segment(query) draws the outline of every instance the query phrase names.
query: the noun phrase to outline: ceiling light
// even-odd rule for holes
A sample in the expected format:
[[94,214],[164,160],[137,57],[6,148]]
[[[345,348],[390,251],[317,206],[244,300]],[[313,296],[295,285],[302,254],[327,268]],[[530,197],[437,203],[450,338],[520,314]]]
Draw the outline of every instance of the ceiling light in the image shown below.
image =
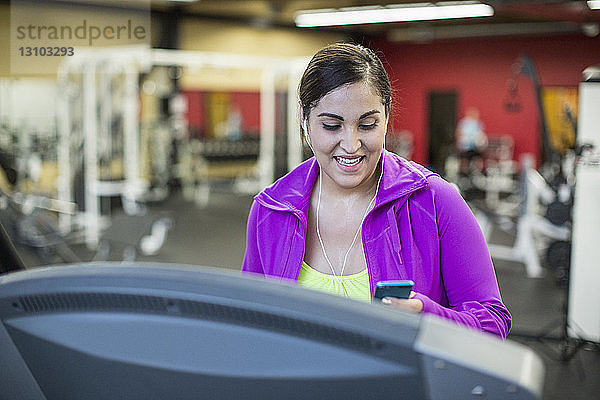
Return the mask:
[[474,1],[464,1],[460,2],[448,2],[428,3],[359,7],[334,9],[306,10],[297,12],[295,16],[295,24],[299,27],[310,27],[344,25],[417,21],[462,18],[468,18],[490,16],[494,15],[494,11],[491,6]]
[[588,7],[593,10],[600,9],[600,1],[596,0],[588,0],[587,3]]

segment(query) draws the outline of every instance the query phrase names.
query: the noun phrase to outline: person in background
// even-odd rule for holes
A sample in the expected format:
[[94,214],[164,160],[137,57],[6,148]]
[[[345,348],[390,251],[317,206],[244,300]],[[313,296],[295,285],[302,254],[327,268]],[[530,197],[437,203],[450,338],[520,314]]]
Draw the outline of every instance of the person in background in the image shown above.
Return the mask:
[[299,89],[301,132],[315,155],[257,195],[249,212],[246,247],[242,272],[297,282],[298,286],[371,302],[377,281],[404,279],[414,280],[415,285],[409,299],[384,298],[384,304],[418,313],[430,313],[478,330],[506,337],[511,326],[511,316],[501,299],[493,265],[481,230],[469,208],[455,188],[435,173],[385,150],[385,139],[392,102],[392,91],[388,76],[380,60],[372,50],[355,44],[337,43],[323,48],[314,55],[301,78]]
[[472,165],[475,160],[480,158],[488,143],[487,137],[484,129],[484,125],[480,119],[480,114],[478,109],[474,107],[468,107],[464,117],[459,120],[456,131],[456,145],[459,156],[461,160],[461,165],[460,170],[466,174],[472,168],[477,166]]

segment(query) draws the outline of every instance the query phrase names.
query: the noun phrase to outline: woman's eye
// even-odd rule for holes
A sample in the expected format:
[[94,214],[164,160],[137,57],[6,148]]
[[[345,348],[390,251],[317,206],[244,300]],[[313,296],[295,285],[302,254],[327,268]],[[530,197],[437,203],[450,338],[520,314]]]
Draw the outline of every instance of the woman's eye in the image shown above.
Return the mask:
[[364,130],[369,130],[373,129],[378,125],[376,124],[378,123],[374,122],[370,124],[360,124],[359,127]]
[[340,125],[336,124],[327,124],[323,123],[323,128],[326,130],[332,131],[336,130],[340,128]]

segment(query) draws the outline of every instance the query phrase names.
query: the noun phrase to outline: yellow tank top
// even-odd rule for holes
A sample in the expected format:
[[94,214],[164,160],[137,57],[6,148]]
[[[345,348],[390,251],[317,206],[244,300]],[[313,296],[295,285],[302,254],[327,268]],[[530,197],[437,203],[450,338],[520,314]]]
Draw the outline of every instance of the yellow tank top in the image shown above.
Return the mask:
[[339,277],[323,273],[314,269],[303,261],[298,278],[298,285],[310,289],[316,290],[335,295],[344,295],[344,288],[348,297],[360,301],[371,302],[370,286],[368,272],[366,268],[358,273]]

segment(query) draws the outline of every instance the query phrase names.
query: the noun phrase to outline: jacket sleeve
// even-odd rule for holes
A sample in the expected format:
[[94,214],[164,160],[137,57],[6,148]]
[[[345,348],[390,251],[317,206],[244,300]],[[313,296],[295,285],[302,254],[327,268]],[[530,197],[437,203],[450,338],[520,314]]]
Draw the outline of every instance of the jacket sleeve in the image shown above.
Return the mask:
[[448,302],[447,308],[421,294],[416,295],[423,303],[423,312],[435,314],[482,331],[489,332],[504,338],[508,335],[512,322],[511,315],[502,301],[492,261],[481,229],[469,207],[454,187],[439,177],[429,177],[434,196],[435,210],[439,236],[440,265],[443,284]]
[[264,275],[264,269],[261,261],[260,252],[260,248],[258,245],[258,222],[261,205],[255,200],[252,204],[249,214],[247,223],[246,242],[246,248],[242,265],[242,272],[245,273]]

